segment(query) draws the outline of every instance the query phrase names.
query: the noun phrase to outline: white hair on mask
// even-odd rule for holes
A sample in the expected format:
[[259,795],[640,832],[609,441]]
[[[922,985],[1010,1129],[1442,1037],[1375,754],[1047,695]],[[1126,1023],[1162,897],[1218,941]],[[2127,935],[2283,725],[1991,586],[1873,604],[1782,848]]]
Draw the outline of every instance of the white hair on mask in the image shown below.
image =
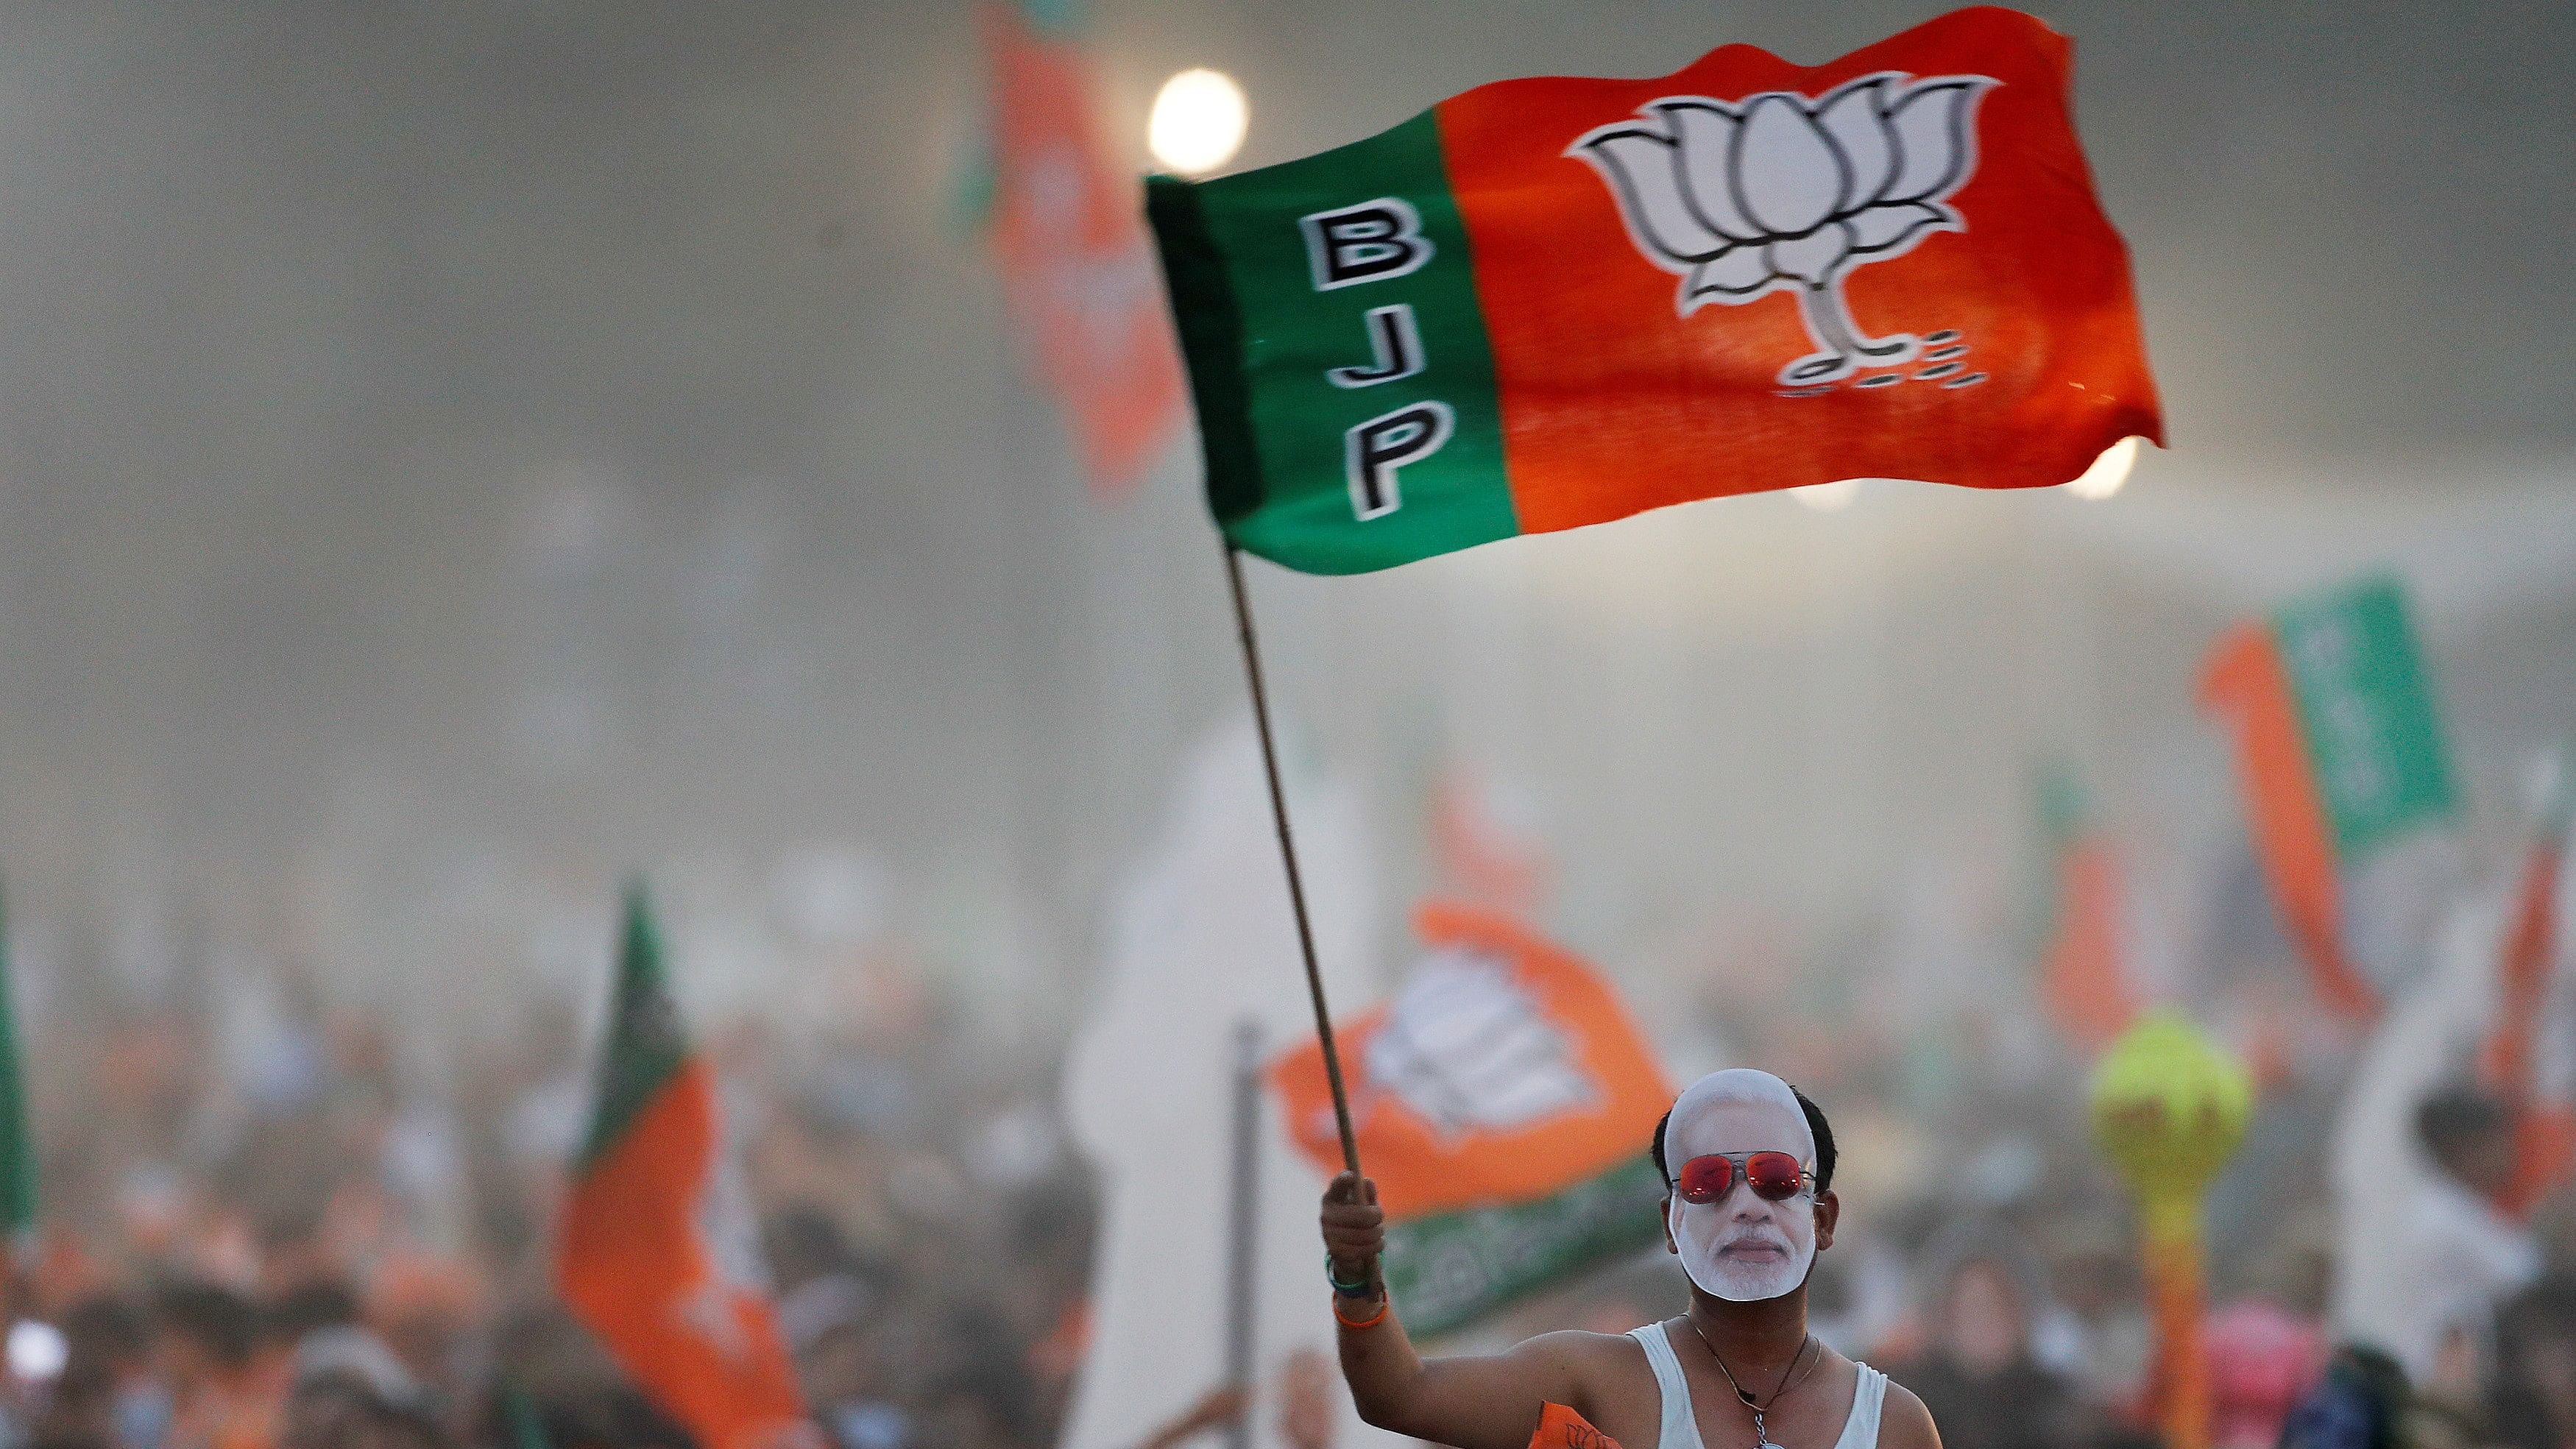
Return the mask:
[[1791,1086],[1773,1073],[1749,1068],[1732,1068],[1711,1073],[1695,1081],[1677,1098],[1666,1130],[1664,1148],[1669,1168],[1675,1171],[1694,1152],[1681,1150],[1678,1144],[1697,1143],[1697,1150],[1709,1150],[1702,1138],[1691,1129],[1701,1126],[1714,1108],[1755,1107],[1776,1110],[1786,1124],[1794,1124],[1795,1140],[1755,1145],[1725,1144],[1725,1151],[1768,1150],[1792,1150],[1802,1162],[1812,1163],[1817,1153],[1812,1128]]

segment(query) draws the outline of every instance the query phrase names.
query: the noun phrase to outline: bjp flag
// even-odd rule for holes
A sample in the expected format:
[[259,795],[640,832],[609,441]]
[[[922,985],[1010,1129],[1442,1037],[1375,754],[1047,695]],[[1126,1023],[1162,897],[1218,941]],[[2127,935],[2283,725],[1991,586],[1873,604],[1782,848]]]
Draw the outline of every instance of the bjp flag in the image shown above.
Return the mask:
[[563,1299],[656,1405],[687,1428],[702,1449],[815,1449],[822,1441],[806,1417],[794,1371],[763,1282],[749,1206],[722,1158],[714,1069],[685,1040],[662,966],[661,944],[640,885],[627,893],[607,1046],[600,1068],[593,1120],[562,1211],[556,1282]]
[[2376,1015],[2381,990],[2347,951],[2343,903],[2345,874],[2407,836],[2457,819],[2457,792],[2429,675],[2399,582],[2376,575],[2307,595],[2221,636],[2203,667],[2200,702],[2236,735],[2242,792],[2254,841],[2283,923],[2308,962],[2313,987],[2321,1001],[2358,1021]]
[[[1651,1242],[1659,1230],[1662,1183],[1647,1157],[1651,1134],[1674,1095],[1648,1046],[1608,986],[1583,961],[1505,916],[1478,908],[1433,902],[1418,909],[1415,926],[1427,951],[1391,1002],[1339,1026],[1358,1147],[1390,1219],[1387,1276],[1415,1332],[1443,1332],[1603,1258]],[[1339,1141],[1319,1044],[1310,1040],[1276,1058],[1269,1073],[1292,1138],[1322,1172],[1340,1171]]]
[[1823,66],[1799,67],[1752,46],[1726,46],[1659,80],[1546,77],[1499,82],[1460,94],[1392,130],[1315,156],[1206,182],[1152,177],[1147,196],[1199,412],[1210,505],[1234,545],[1308,573],[1360,573],[1519,534],[1581,527],[1680,502],[1865,476],[2000,488],[2065,484],[2123,437],[2162,438],[2123,242],[2100,209],[2070,115],[2070,43],[2029,15],[1986,6],[1951,13]]
[[1056,397],[1099,497],[1123,495],[1170,442],[1181,421],[1184,383],[1168,320],[1156,296],[1151,251],[1131,201],[1133,181],[1111,165],[1092,119],[1088,71],[1073,44],[1035,31],[1016,5],[984,6],[982,22],[992,102],[995,164],[991,237],[1011,312],[1045,384]]

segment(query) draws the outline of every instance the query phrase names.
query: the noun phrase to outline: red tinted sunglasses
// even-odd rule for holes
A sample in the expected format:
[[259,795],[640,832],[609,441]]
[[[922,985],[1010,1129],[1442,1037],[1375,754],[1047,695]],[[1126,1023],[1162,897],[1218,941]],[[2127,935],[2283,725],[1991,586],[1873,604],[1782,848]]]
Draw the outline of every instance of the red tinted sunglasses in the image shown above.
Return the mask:
[[1683,1163],[1673,1185],[1684,1201],[1695,1204],[1717,1203],[1729,1195],[1739,1174],[1758,1198],[1777,1203],[1797,1195],[1813,1178],[1794,1155],[1778,1150],[1743,1154],[1718,1154],[1696,1157]]

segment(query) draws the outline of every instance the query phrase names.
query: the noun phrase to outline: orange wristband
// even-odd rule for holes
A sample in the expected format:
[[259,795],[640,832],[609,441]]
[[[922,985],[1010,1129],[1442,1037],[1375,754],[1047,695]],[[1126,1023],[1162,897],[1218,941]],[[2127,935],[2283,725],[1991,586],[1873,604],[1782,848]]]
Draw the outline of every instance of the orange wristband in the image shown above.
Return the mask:
[[1333,1315],[1339,1325],[1346,1329],[1357,1331],[1373,1328],[1385,1320],[1391,1310],[1391,1295],[1385,1295],[1382,1290],[1380,1305],[1374,1314],[1362,1321],[1354,1321],[1344,1317],[1340,1311],[1340,1297],[1336,1295],[1332,1309]]

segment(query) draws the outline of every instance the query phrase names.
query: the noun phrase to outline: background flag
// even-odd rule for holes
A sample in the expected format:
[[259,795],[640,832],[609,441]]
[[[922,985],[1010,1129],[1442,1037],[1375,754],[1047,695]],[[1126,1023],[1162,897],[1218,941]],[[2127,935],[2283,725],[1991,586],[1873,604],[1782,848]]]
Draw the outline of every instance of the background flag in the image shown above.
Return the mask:
[[1150,252],[1133,204],[1133,180],[1110,164],[1092,121],[1088,70],[1073,43],[1039,33],[1016,5],[986,4],[981,13],[988,68],[994,165],[991,238],[1015,321],[1025,335],[1045,384],[1057,397],[1098,496],[1125,493],[1169,443],[1181,420],[1183,380],[1168,321],[1157,295]]
[[660,1407],[688,1428],[704,1449],[749,1449],[814,1442],[764,1287],[748,1210],[723,1169],[715,1074],[686,1042],[665,975],[661,944],[641,885],[627,890],[611,1014],[591,1129],[573,1177],[562,1224],[557,1277],[565,1301]]
[[[1479,909],[1435,903],[1420,907],[1415,924],[1428,951],[1391,1003],[1338,1027],[1360,1149],[1391,1221],[1385,1272],[1414,1332],[1444,1332],[1604,1257],[1650,1243],[1659,1229],[1662,1183],[1646,1155],[1652,1130],[1674,1097],[1651,1052],[1607,985],[1579,959],[1507,918]],[[1319,1045],[1311,1038],[1274,1061],[1271,1075],[1290,1132],[1310,1158],[1327,1173],[1341,1170],[1339,1145]]]
[[2560,950],[2560,896],[2570,824],[2576,805],[2563,758],[2554,769],[2531,845],[2522,867],[2499,958],[2499,1011],[2480,1054],[2482,1078],[2514,1105],[2517,1136],[2516,1175],[2506,1197],[2509,1210],[2528,1211],[2576,1165],[2576,1106],[2541,1088],[2538,1048]]
[[13,1243],[25,1244],[32,1236],[37,1214],[37,1171],[26,1106],[5,910],[0,907],[0,1223]]
[[2379,991],[2346,952],[2341,898],[2343,872],[2413,831],[2453,818],[2457,797],[2430,686],[2399,584],[2391,577],[2374,577],[2300,599],[2221,638],[2204,667],[2201,690],[2204,707],[2226,718],[2237,736],[2240,778],[2255,842],[2285,926],[2306,957],[2320,998],[2349,1015],[2365,1018],[2377,1010]]
[[2097,1053],[2118,1037],[2136,1015],[2138,1004],[2124,956],[2125,908],[2117,854],[2074,776],[2058,770],[2043,778],[2040,794],[2041,822],[2051,861],[2051,913],[2042,935],[2041,984],[2049,1014],[2069,1044],[2085,1055]]
[[1468,90],[1388,132],[1313,157],[1206,182],[1152,177],[1147,196],[1199,412],[1211,508],[1230,542],[1287,566],[1320,574],[1373,570],[1517,534],[1572,528],[1700,498],[1879,475],[1998,488],[2066,483],[2123,436],[2162,437],[2122,242],[2101,211],[2068,114],[2070,43],[2035,19],[2000,8],[1957,11],[1821,67],[1801,68],[1751,46],[1727,46],[1660,80],[1538,77]]

